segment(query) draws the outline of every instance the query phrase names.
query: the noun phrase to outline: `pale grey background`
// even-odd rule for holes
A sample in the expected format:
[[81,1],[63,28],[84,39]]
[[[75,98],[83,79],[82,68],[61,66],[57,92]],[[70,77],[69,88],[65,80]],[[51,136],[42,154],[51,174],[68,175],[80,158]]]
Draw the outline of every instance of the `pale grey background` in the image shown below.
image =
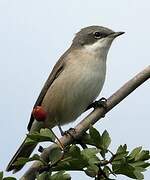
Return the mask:
[[[64,51],[68,48],[75,33],[82,27],[92,25],[103,25],[118,31],[125,31],[126,34],[118,38],[113,44],[108,56],[108,65],[106,82],[103,90],[101,96],[108,97],[124,83],[134,75],[145,67],[150,64],[150,20],[150,4],[149,0],[142,1],[132,0],[121,1],[117,0],[112,1],[108,0],[103,1],[99,0],[57,0],[53,1],[47,0],[42,1],[38,0],[0,0],[0,81],[1,85],[0,92],[0,103],[1,121],[0,142],[1,146],[0,151],[0,169],[4,170],[8,162],[20,144],[26,132],[26,129],[32,107],[49,73],[56,61]],[[121,144],[127,143],[130,150],[135,147],[141,145],[146,149],[150,149],[150,145],[149,140],[150,136],[149,132],[150,126],[150,115],[149,111],[150,105],[150,101],[149,97],[150,89],[149,82],[147,82],[139,88],[108,114],[103,121],[99,122],[96,126],[102,131],[107,128],[112,138],[112,144],[111,149],[114,150]],[[72,173],[73,179],[81,180],[85,178],[84,174]],[[145,173],[145,180],[150,179],[150,170]],[[129,179],[130,178],[117,176],[119,180]],[[19,177],[24,171],[15,176]],[[74,125],[70,124],[66,129]],[[9,172],[4,174],[11,175]]]

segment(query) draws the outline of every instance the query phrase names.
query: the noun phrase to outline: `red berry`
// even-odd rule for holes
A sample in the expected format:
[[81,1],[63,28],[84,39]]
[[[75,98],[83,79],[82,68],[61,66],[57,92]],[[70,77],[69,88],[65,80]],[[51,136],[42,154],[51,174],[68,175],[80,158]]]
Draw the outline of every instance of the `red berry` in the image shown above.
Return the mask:
[[42,106],[37,106],[33,109],[32,113],[33,117],[38,121],[44,121],[46,119],[47,115],[47,113]]

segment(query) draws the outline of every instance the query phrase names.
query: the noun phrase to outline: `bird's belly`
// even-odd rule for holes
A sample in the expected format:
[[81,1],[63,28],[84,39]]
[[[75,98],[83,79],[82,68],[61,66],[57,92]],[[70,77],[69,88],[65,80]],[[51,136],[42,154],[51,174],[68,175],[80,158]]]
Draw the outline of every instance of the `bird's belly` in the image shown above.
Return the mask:
[[70,122],[76,119],[80,114],[84,112],[88,105],[92,103],[99,94],[103,86],[103,85],[105,78],[105,71],[104,71],[100,69],[99,71],[87,71],[89,70],[78,72],[80,73],[73,71],[70,72],[70,76],[68,76],[68,72],[64,72],[55,81],[49,89],[44,99],[42,104],[48,112],[47,125],[48,126],[54,126],[58,124],[62,125]]
[[74,84],[71,88],[70,86],[70,90],[67,94],[66,92],[66,97],[64,100],[64,104],[62,108],[64,110],[60,112],[68,112],[66,113],[68,114],[62,113],[61,116],[63,120],[60,124],[64,124],[74,120],[81,114],[85,111],[88,106],[89,105],[94,101],[99,94],[102,88],[104,81],[104,79],[97,76],[93,77],[91,75],[90,79],[87,77],[82,78],[76,82]]

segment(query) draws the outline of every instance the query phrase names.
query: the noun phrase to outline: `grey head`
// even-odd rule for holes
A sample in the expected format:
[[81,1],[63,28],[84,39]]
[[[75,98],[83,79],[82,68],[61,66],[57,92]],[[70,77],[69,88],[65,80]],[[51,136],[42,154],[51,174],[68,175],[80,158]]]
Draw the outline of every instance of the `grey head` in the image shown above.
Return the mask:
[[118,36],[124,33],[125,32],[115,32],[112,30],[108,28],[100,26],[90,26],[86,27],[82,29],[78,32],[73,40],[72,46],[75,47],[83,47],[83,46],[95,44],[97,41],[102,42],[103,42],[104,46],[106,44],[111,44],[111,43],[113,40],[114,39]]

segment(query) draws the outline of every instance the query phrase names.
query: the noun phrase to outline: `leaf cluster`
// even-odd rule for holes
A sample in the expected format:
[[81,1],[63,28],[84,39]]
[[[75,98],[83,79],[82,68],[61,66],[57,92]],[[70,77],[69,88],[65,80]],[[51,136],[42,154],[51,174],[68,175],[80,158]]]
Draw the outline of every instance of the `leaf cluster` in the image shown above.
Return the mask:
[[[124,175],[130,178],[135,179],[144,179],[143,173],[150,165],[148,161],[150,158],[150,152],[147,150],[143,150],[142,147],[137,147],[130,152],[127,149],[127,145],[120,145],[115,153],[111,152],[109,148],[111,142],[111,138],[106,130],[101,134],[93,127],[91,126],[87,134],[86,132],[80,140],[81,144],[85,144],[84,148],[80,145],[79,141],[75,142],[62,150],[59,146],[53,148],[49,156],[49,163],[45,162],[37,153],[30,158],[19,158],[15,165],[19,166],[31,161],[37,160],[41,162],[42,167],[39,172],[37,176],[37,180],[70,180],[71,176],[65,172],[72,171],[81,171],[92,178],[96,178],[94,180],[105,179],[115,178],[118,174]],[[55,143],[55,137],[51,130],[47,129],[41,129],[41,131],[33,134],[28,134],[26,143],[34,143],[46,141],[50,141]],[[9,180],[13,180],[16,178],[8,177],[4,178],[2,171],[0,174],[0,179]]]

